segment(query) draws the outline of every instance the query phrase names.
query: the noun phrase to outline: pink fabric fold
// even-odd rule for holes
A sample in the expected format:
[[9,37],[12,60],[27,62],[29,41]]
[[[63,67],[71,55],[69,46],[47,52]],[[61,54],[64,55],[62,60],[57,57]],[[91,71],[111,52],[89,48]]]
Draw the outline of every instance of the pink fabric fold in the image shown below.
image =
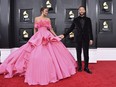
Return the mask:
[[42,39],[42,43],[43,45],[47,45],[48,43],[57,42],[61,40],[59,37],[49,37],[47,38],[43,37]]

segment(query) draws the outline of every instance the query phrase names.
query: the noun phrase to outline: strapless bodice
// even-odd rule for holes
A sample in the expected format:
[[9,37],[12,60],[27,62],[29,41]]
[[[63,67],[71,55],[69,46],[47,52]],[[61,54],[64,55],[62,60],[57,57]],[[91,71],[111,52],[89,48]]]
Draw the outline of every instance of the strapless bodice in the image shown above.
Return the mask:
[[47,29],[51,29],[51,24],[49,20],[41,20],[39,21],[34,24],[34,28],[37,28],[38,29],[42,27],[46,27]]

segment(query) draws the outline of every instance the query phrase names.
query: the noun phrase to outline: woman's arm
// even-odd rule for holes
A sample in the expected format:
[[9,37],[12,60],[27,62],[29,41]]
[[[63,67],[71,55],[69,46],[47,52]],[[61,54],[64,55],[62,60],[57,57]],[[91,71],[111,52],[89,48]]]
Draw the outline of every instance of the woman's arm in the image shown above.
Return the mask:
[[50,32],[55,36],[57,36],[52,27],[50,30]]
[[51,25],[51,21],[48,17],[49,22],[50,20],[50,24],[51,28],[50,26],[50,32],[55,36],[57,36],[53,29]]
[[75,19],[74,19],[70,27],[67,31],[68,32],[66,32],[61,36],[65,37],[71,32],[74,30],[75,26]]
[[37,17],[35,17],[34,24],[34,35],[37,31],[37,24],[36,26],[37,21]]
[[34,28],[34,35],[37,31],[36,28]]

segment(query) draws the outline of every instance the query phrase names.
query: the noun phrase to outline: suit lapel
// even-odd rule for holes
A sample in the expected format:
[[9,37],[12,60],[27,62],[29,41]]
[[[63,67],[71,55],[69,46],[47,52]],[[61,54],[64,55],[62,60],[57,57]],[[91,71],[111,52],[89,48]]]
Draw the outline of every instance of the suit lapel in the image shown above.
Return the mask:
[[80,21],[80,18],[78,18],[78,23],[77,23],[79,28],[82,29]]
[[86,23],[87,21],[85,17],[85,22],[83,28],[84,29],[85,29]]

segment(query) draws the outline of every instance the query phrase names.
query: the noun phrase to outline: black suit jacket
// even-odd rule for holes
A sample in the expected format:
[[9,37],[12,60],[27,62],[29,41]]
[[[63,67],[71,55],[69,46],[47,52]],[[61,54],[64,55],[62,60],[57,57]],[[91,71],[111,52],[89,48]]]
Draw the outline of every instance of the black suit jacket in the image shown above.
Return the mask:
[[67,32],[64,33],[65,38],[68,34],[69,36],[69,33],[73,31],[73,29],[76,29],[75,36],[75,40],[78,41],[82,40],[86,42],[90,41],[88,40],[93,40],[92,28],[91,19],[87,17],[83,17],[84,21],[85,20],[83,29],[80,22],[80,21],[82,17],[78,16],[80,17],[75,18],[72,23],[71,27],[69,28]]

